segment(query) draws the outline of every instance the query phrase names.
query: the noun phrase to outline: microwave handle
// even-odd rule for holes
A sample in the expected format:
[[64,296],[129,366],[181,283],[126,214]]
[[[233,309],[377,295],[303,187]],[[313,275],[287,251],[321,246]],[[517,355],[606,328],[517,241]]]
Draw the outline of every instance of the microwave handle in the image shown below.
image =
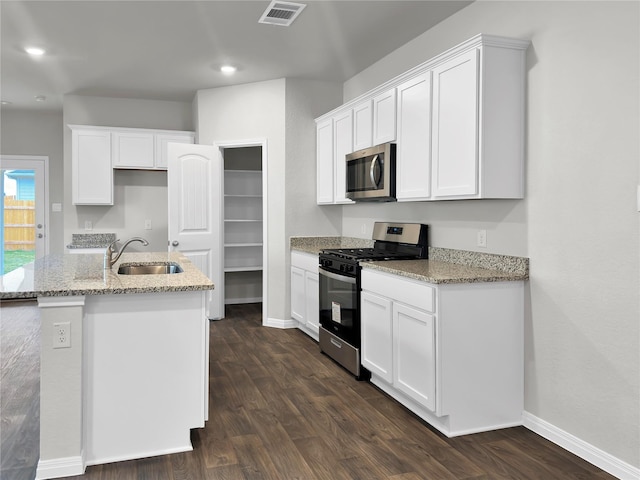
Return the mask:
[[376,170],[376,166],[379,165],[379,155],[376,154],[372,160],[371,159],[370,170],[370,176],[371,182],[373,186],[378,187],[379,180],[379,177],[376,181],[375,174]]

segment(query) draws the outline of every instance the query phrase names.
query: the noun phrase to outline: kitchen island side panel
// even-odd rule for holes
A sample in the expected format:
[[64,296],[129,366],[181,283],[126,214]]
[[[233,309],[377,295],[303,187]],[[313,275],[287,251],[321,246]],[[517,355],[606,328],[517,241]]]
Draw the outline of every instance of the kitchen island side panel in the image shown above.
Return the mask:
[[208,331],[204,305],[204,292],[168,292],[170,293],[88,296],[85,308],[84,351],[85,375],[85,453],[87,465],[104,463],[191,450],[190,429],[205,426],[208,388],[208,344],[206,336]]

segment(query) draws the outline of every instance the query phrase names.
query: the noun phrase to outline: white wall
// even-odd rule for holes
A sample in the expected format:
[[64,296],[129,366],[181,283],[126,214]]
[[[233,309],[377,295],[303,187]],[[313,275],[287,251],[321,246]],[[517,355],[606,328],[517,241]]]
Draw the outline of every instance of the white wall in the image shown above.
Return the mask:
[[289,236],[303,233],[320,234],[329,230],[338,234],[340,219],[337,213],[307,215],[306,209],[310,208],[319,211],[315,205],[315,126],[313,119],[320,114],[337,106],[341,89],[338,85],[327,86],[319,82],[295,81],[280,79],[269,81],[198,91],[195,102],[197,136],[200,144],[208,144],[247,140],[267,139],[266,163],[262,166],[267,176],[267,253],[268,317],[277,321],[289,319]]
[[34,155],[49,156],[49,203],[46,207],[49,211],[49,253],[62,253],[64,249],[63,236],[63,212],[51,212],[51,203],[62,203],[63,197],[63,152],[62,131],[63,125],[61,112],[45,110],[40,111],[22,110],[14,110],[2,108],[1,117],[1,128],[0,153],[6,155]]
[[639,215],[636,209],[636,187],[639,183],[639,4],[635,2],[511,2],[477,1],[368,68],[344,84],[344,100],[350,99],[480,32],[529,39],[533,42],[527,54],[528,83],[527,104],[527,188],[525,201],[474,201],[344,206],[343,234],[359,236],[361,224],[376,219],[424,221],[432,226],[431,245],[475,250],[475,231],[486,227],[488,247],[485,251],[528,256],[531,262],[530,304],[526,326],[526,411],[635,467],[640,467]]
[[[67,125],[72,124],[102,126],[145,128],[176,130],[193,130],[192,103],[116,98],[66,95],[63,102],[64,128],[64,245],[70,243],[72,233],[115,233],[123,241],[134,236],[144,237],[150,244],[147,248],[135,243],[128,247],[131,251],[166,251],[168,234],[167,225],[167,172],[152,171],[116,170],[114,177],[114,206],[73,206],[71,200],[71,132]],[[91,232],[84,231],[85,221],[91,221],[94,226]],[[147,218],[152,221],[152,230],[144,230],[144,222]]]

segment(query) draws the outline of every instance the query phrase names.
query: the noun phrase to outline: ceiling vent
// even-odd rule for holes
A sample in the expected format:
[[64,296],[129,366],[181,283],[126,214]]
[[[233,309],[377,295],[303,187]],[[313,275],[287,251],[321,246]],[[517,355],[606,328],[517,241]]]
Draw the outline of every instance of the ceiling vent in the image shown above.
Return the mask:
[[273,0],[267,8],[259,20],[259,23],[269,24],[283,26],[290,26],[292,22],[293,22],[306,6],[303,4]]

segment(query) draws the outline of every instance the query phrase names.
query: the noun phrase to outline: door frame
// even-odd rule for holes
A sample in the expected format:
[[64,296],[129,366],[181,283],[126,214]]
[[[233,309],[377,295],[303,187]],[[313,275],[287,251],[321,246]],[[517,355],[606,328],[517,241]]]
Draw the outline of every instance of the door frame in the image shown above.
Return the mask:
[[[21,169],[32,169],[42,174],[42,200],[38,195],[37,180],[36,183],[36,218],[42,218],[44,239],[42,253],[41,257],[49,254],[49,211],[48,207],[49,203],[49,156],[25,155],[0,155],[0,170]],[[0,207],[3,217],[0,222],[4,230],[4,205]],[[4,251],[4,231],[1,235]],[[7,163],[9,163],[9,167],[7,169]],[[38,176],[36,172],[36,181]]]
[[[214,141],[213,146],[220,158],[223,174],[224,170],[224,149],[251,147],[261,147],[262,173],[262,216],[263,220],[262,237],[262,253],[263,259],[262,266],[262,324],[265,325],[268,318],[267,314],[268,310],[268,250],[267,246],[268,226],[268,192],[267,181],[268,177],[267,173],[268,165],[267,138],[258,138],[256,139],[249,139],[229,141]],[[221,230],[224,231],[224,218],[222,215],[221,220]],[[224,288],[223,286],[222,299],[224,303]],[[222,249],[224,253],[224,241],[222,241]],[[223,268],[223,279],[224,277],[224,266]]]

